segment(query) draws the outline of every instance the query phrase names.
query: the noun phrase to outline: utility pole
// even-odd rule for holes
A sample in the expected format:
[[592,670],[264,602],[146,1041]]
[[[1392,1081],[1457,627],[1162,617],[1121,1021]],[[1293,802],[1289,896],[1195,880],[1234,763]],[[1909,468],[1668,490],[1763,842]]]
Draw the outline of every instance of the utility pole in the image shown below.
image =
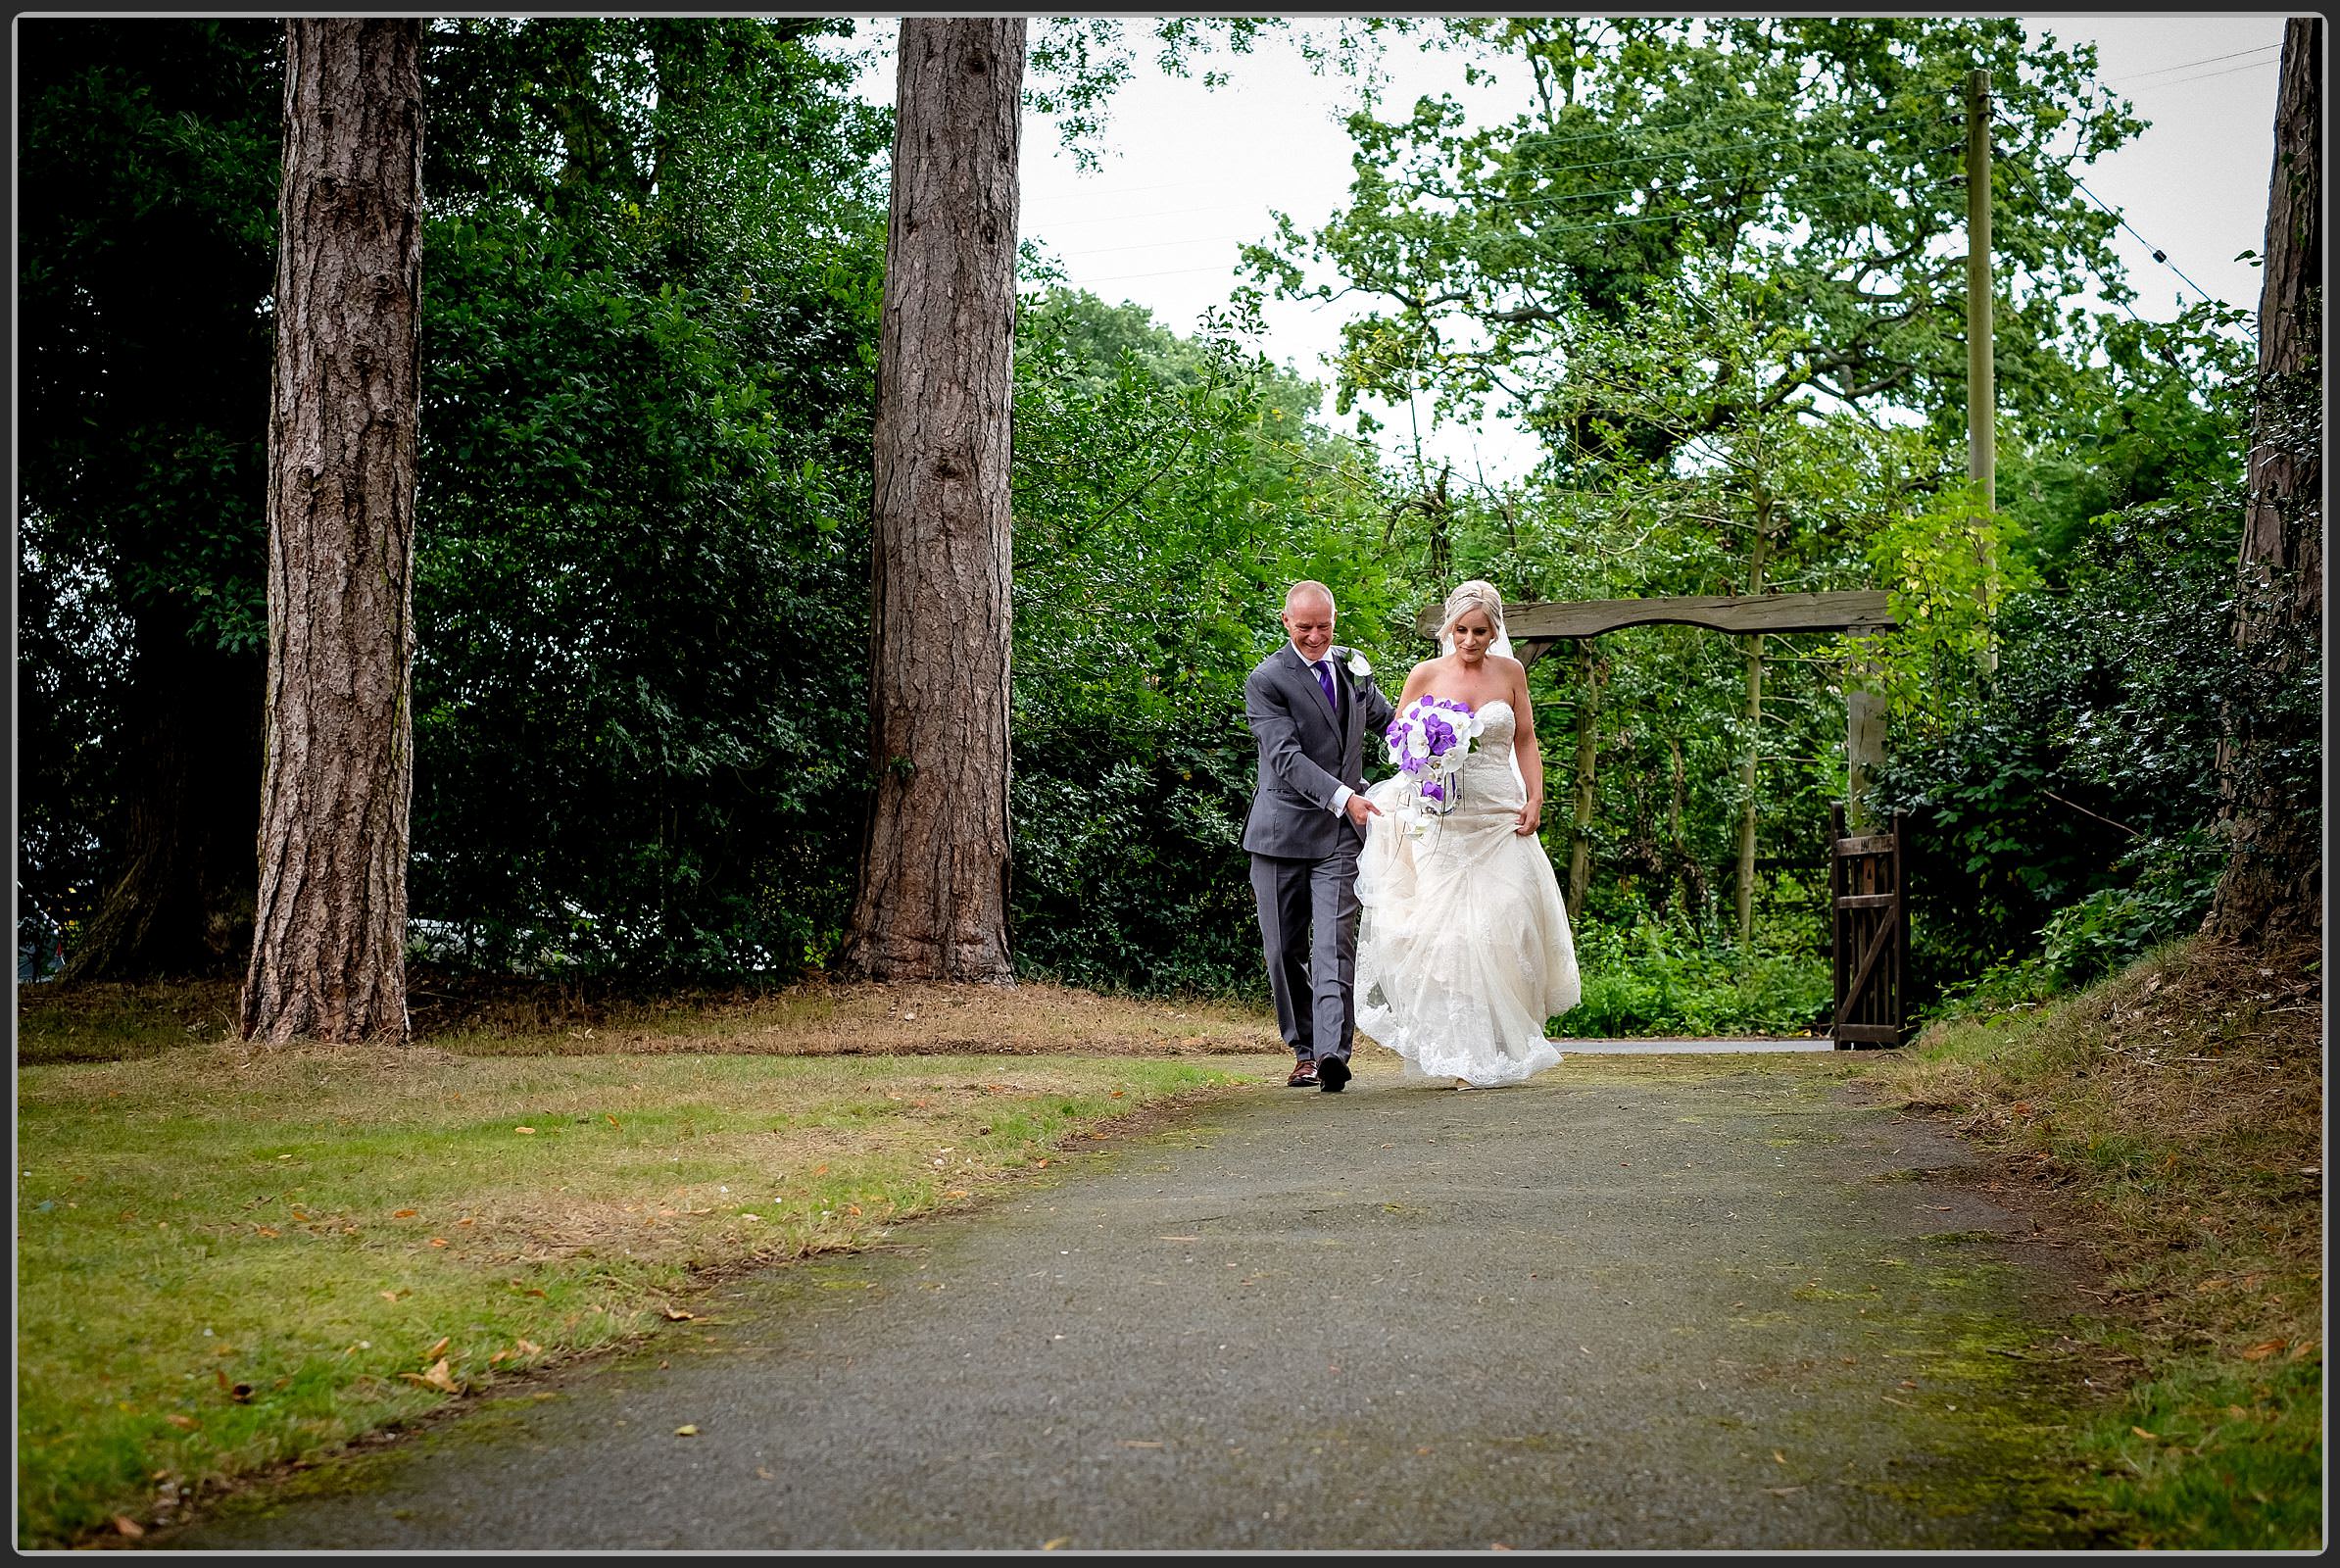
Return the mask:
[[[1991,253],[1991,95],[1988,70],[1970,71],[1967,91],[1967,146],[1966,159],[1968,254],[1966,274],[1969,397],[1970,479],[1978,489],[1986,521],[1995,512],[1995,389],[1993,346]],[[1997,591],[1996,544],[1984,537],[1982,566],[1986,637],[1983,664],[1987,672],[1996,669],[1996,638],[1986,630],[1995,613]]]

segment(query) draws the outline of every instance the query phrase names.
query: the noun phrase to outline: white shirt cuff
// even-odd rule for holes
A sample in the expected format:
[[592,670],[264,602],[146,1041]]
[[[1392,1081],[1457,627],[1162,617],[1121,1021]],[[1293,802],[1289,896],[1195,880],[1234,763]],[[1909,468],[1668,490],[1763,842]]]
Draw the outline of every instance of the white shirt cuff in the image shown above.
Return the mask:
[[1332,811],[1337,815],[1343,814],[1348,800],[1355,792],[1344,784],[1339,784],[1331,806]]

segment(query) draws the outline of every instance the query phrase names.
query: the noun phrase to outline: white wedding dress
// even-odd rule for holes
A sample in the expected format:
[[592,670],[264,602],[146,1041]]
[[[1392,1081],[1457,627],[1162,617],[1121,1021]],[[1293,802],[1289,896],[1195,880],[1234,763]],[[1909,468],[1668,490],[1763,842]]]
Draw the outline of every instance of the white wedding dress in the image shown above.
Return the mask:
[[1577,1005],[1582,990],[1568,918],[1554,871],[1537,836],[1514,831],[1526,790],[1512,754],[1517,719],[1509,703],[1497,699],[1479,710],[1486,724],[1465,759],[1457,803],[1417,836],[1403,830],[1395,808],[1409,786],[1403,775],[1377,784],[1366,793],[1384,814],[1372,818],[1355,884],[1361,906],[1355,963],[1356,1028],[1402,1057],[1406,1076],[1489,1086],[1517,1083],[1561,1061],[1561,1053],[1543,1034],[1548,1020]]

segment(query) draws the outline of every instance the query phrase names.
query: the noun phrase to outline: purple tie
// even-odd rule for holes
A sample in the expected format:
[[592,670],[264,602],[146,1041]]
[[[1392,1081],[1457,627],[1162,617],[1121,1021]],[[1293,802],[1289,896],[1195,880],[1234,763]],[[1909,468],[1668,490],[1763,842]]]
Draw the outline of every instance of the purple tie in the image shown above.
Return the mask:
[[1329,662],[1320,661],[1313,664],[1319,684],[1323,691],[1329,705],[1337,710],[1338,707],[1333,678],[1330,671]]

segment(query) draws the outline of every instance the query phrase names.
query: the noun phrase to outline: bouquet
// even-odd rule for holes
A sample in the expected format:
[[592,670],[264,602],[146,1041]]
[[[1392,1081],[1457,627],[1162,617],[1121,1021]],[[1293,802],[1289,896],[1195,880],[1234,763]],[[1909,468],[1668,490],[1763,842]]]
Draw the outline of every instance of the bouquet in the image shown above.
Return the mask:
[[1408,832],[1420,834],[1426,827],[1430,816],[1447,813],[1459,800],[1462,768],[1472,742],[1486,726],[1483,718],[1464,704],[1448,699],[1426,695],[1411,702],[1384,732],[1392,761],[1408,784],[1401,792],[1397,811]]

